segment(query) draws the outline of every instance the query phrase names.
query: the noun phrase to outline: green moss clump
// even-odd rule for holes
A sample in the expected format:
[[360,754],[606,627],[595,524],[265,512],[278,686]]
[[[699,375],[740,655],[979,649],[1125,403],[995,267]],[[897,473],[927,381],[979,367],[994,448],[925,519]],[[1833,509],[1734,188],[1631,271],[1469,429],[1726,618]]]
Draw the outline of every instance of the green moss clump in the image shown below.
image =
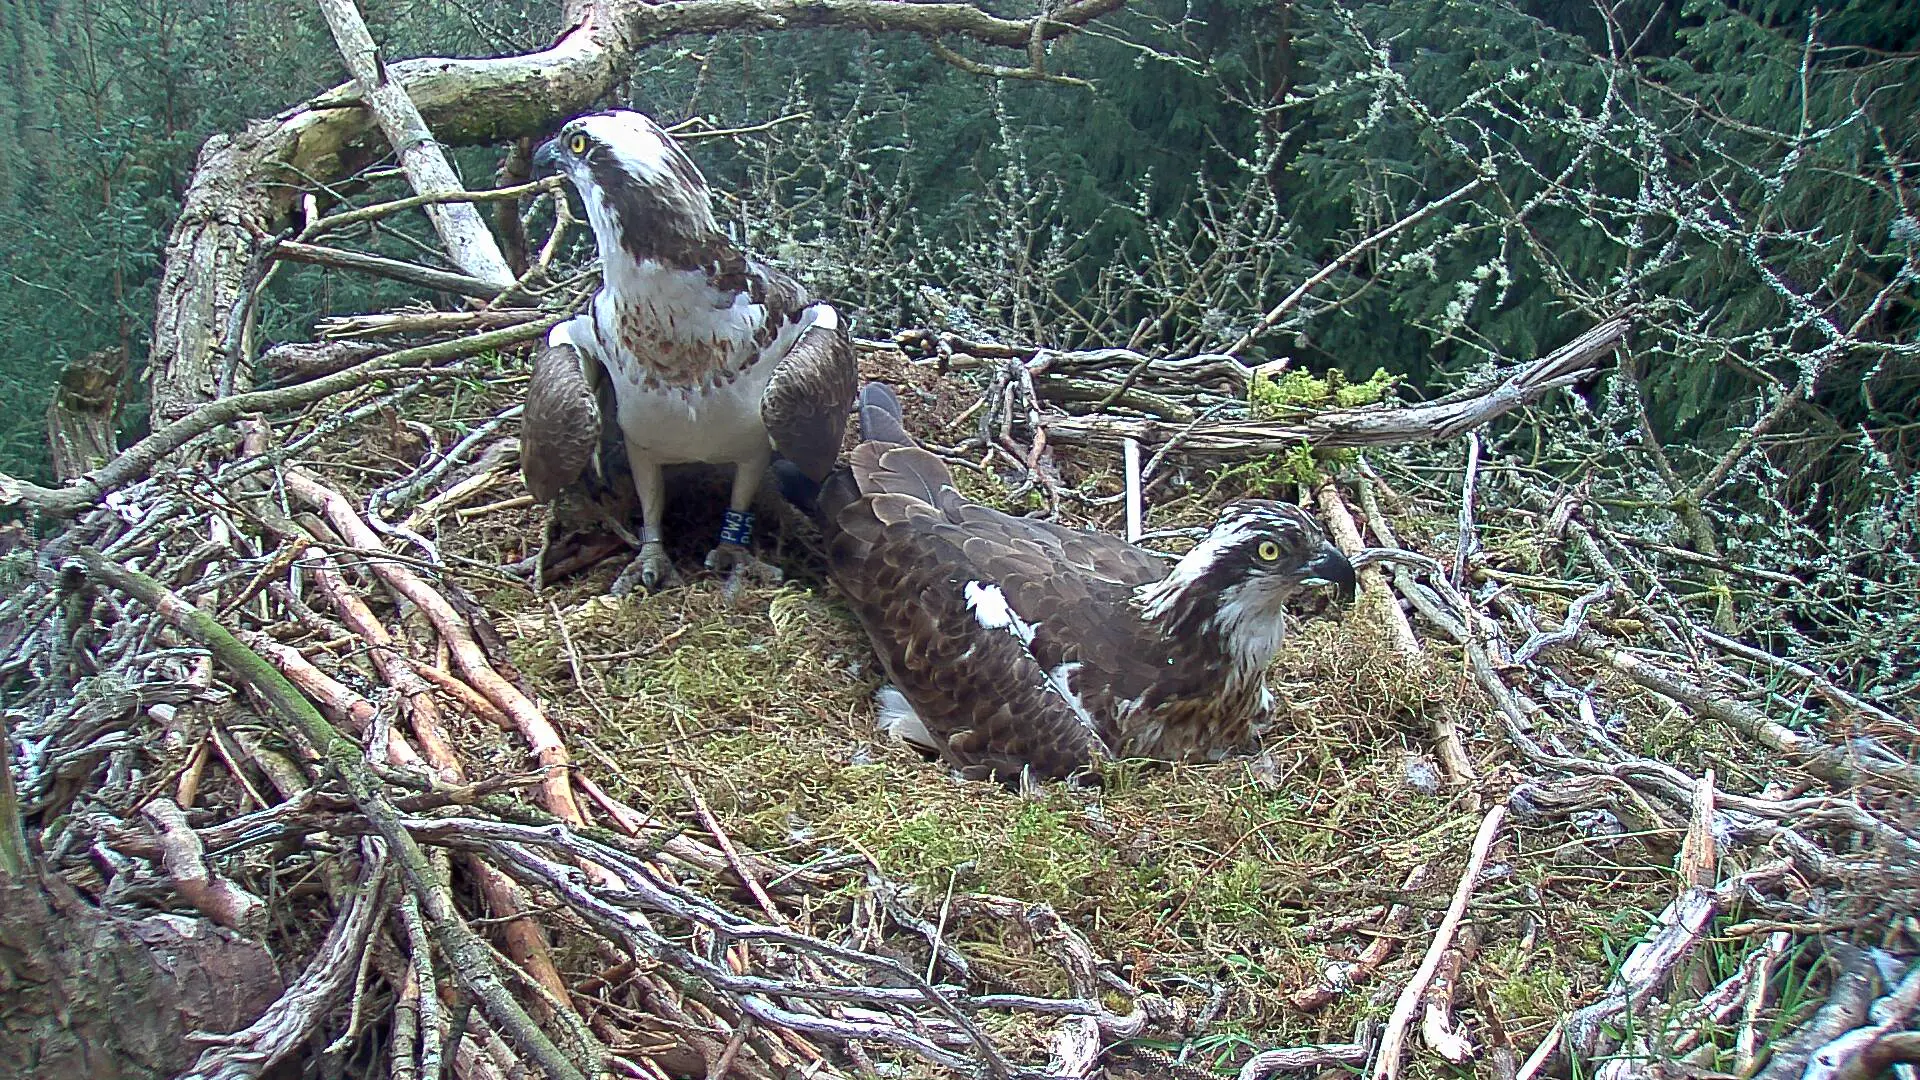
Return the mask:
[[[1350,382],[1340,370],[1331,370],[1322,378],[1305,371],[1286,371],[1273,378],[1256,371],[1248,388],[1248,403],[1255,419],[1277,419],[1330,408],[1355,408],[1384,401],[1400,379],[1380,368],[1363,383]],[[1237,480],[1254,489],[1286,483],[1313,486],[1323,475],[1355,460],[1358,452],[1351,449],[1317,450],[1305,442],[1287,452],[1240,463],[1216,474],[1216,482]]]
[[1256,371],[1248,387],[1249,404],[1256,419],[1266,419],[1329,407],[1354,408],[1381,402],[1399,382],[1399,377],[1379,368],[1365,382],[1353,383],[1337,368],[1320,378],[1307,371],[1286,371],[1274,379]]

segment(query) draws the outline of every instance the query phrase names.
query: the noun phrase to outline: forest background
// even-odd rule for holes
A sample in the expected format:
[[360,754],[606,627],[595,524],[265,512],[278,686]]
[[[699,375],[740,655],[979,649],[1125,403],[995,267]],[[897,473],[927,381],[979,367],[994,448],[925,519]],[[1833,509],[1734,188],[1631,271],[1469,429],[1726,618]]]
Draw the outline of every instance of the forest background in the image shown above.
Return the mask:
[[[1053,65],[1092,85],[989,80],[949,67],[917,39],[846,31],[730,33],[653,47],[632,76],[631,102],[670,122],[696,116],[727,127],[801,116],[746,142],[708,144],[701,161],[755,240],[857,311],[865,331],[941,322],[1065,346],[1221,347],[1355,237],[1482,176],[1488,182],[1328,283],[1327,295],[1253,345],[1364,378],[1380,365],[1428,393],[1497,356],[1532,356],[1566,339],[1583,321],[1569,313],[1607,298],[1681,304],[1671,320],[1728,351],[1662,341],[1646,359],[1648,398],[1661,439],[1704,454],[1752,415],[1752,389],[1778,379],[1777,364],[1821,345],[1812,310],[1845,324],[1873,306],[1862,336],[1907,347],[1853,350],[1816,388],[1819,421],[1804,454],[1858,448],[1863,430],[1905,475],[1914,443],[1914,152],[1920,137],[1920,8],[1895,0],[1718,2],[1207,2],[1132,4],[1097,31],[1061,44]],[[0,160],[0,399],[0,471],[47,476],[41,411],[62,361],[110,346],[143,356],[163,246],[201,142],[332,86],[343,72],[317,7],[247,0],[7,0],[0,4],[0,125],[11,148]],[[367,3],[368,22],[388,55],[495,56],[537,48],[556,34],[557,4],[406,1]],[[284,276],[265,307],[265,338],[303,337],[314,319],[379,303],[367,278],[316,270]],[[484,150],[461,157],[469,185],[487,183],[494,159]],[[1209,259],[1237,271],[1207,277]]]

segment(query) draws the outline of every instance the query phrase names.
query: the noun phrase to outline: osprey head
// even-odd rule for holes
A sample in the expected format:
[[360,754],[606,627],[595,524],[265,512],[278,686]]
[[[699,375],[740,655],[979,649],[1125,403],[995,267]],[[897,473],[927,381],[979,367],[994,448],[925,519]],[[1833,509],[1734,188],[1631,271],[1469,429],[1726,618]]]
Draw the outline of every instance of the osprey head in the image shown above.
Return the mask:
[[559,172],[580,193],[604,259],[619,249],[636,258],[696,264],[721,235],[711,211],[709,191],[702,174],[671,137],[648,116],[627,109],[575,117],[536,150],[532,162],[537,175]]
[[1141,587],[1136,596],[1145,617],[1160,624],[1171,637],[1213,634],[1250,672],[1264,669],[1283,635],[1286,601],[1309,590],[1332,586],[1343,599],[1352,597],[1356,582],[1353,566],[1327,538],[1315,520],[1296,505],[1264,500],[1244,500],[1225,505],[1208,535],[1178,561],[1166,578]]
[[1179,562],[1169,577],[1222,595],[1224,602],[1231,592],[1247,601],[1269,600],[1276,617],[1283,601],[1302,591],[1332,585],[1344,596],[1352,596],[1356,583],[1354,570],[1343,554],[1326,537],[1316,520],[1296,505],[1264,500],[1242,500],[1224,506],[1206,537]]

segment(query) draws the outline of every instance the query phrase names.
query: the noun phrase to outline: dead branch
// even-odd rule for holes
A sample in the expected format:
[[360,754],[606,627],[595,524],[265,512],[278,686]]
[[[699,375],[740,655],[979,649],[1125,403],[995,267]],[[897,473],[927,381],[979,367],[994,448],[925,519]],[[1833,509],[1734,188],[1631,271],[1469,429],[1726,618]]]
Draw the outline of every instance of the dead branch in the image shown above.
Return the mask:
[[324,339],[345,339],[394,335],[445,333],[463,334],[496,329],[530,322],[543,314],[538,309],[505,307],[476,311],[402,310],[393,312],[360,314],[322,319],[316,325],[316,333]]
[[[1547,356],[1510,373],[1492,388],[1460,400],[1404,408],[1376,407],[1326,411],[1294,422],[1218,422],[1198,425],[1184,435],[1183,452],[1198,457],[1245,457],[1288,452],[1304,444],[1318,448],[1363,447],[1446,441],[1531,402],[1552,389],[1567,386],[1599,363],[1627,332],[1630,320],[1622,315],[1602,323]],[[1181,427],[1161,420],[1132,420],[1103,416],[1049,418],[1049,437],[1058,444],[1116,448],[1128,438],[1155,445],[1168,441]]]
[[365,273],[430,289],[488,300],[501,295],[512,282],[501,284],[470,275],[441,270],[413,263],[336,248],[287,240],[274,244],[271,252],[273,257],[284,260]]
[[1800,1030],[1770,1046],[1771,1055],[1765,1068],[1758,1073],[1756,1080],[1803,1080],[1814,1064],[1813,1056],[1867,1021],[1879,982],[1872,959],[1864,950],[1843,942],[1826,942],[1826,958],[1832,971],[1826,1000]]
[[1374,1080],[1394,1080],[1399,1074],[1407,1029],[1444,954],[1450,946],[1506,813],[1505,805],[1496,805],[1487,813],[1480,826],[1455,895],[1420,966],[1397,1000],[1383,1030],[1373,1073]]
[[49,402],[46,419],[47,439],[54,477],[61,483],[99,467],[115,455],[115,434],[127,372],[127,357],[124,348],[114,347],[68,361],[60,370],[53,399]]
[[1651,934],[1629,952],[1603,999],[1576,1011],[1566,1020],[1563,1039],[1564,1048],[1584,1059],[1610,1051],[1602,1047],[1608,1022],[1641,1005],[1656,992],[1702,937],[1713,916],[1749,888],[1764,882],[1777,880],[1791,870],[1787,862],[1772,862],[1740,874],[1714,889],[1690,887],[1661,913]]
[[206,1050],[180,1080],[250,1080],[261,1075],[304,1042],[339,1004],[369,947],[369,938],[386,909],[387,869],[383,856],[367,860],[359,883],[351,892],[348,907],[333,923],[326,938],[301,975],[250,1027],[215,1039],[215,1044]]
[[[424,196],[440,196],[461,191],[463,187],[403,85],[391,78],[354,0],[320,0],[320,6],[363,101],[374,115],[415,191]],[[503,288],[515,278],[477,210],[469,202],[430,202],[425,209],[453,262],[471,276]]]
[[[1396,647],[1410,661],[1424,664],[1431,662],[1400,605],[1382,581],[1378,569],[1368,567],[1358,571],[1362,587],[1387,626]],[[1446,712],[1437,712],[1430,720],[1435,750],[1451,786],[1461,787],[1474,783],[1479,778],[1464,744],[1456,719]],[[1316,499],[1329,523],[1334,539],[1351,558],[1358,555],[1364,546],[1358,528],[1336,485],[1329,482],[1316,491]],[[1361,487],[1361,499],[1369,525],[1384,546],[1399,546],[1379,507],[1372,488],[1378,479],[1370,477]],[[1416,588],[1403,566],[1393,566],[1395,587],[1405,594]]]
[[[292,683],[327,712],[340,719],[353,734],[363,737],[373,727],[377,710],[375,706],[313,665],[299,650],[283,645],[264,635],[249,634],[241,636],[241,640],[270,661]],[[385,762],[390,765],[418,769],[425,768],[418,754],[398,731],[388,730],[385,741]]]
[[1351,1043],[1275,1049],[1260,1052],[1243,1064],[1237,1080],[1261,1080],[1285,1073],[1302,1073],[1342,1066],[1357,1067],[1364,1065],[1372,1054],[1373,1044],[1371,1039],[1361,1039]]
[[1868,1012],[1872,1025],[1855,1029],[1815,1050],[1808,1060],[1803,1080],[1864,1080],[1880,1074],[1895,1061],[1913,1061],[1920,1044],[1907,1029],[1911,1018],[1920,1005],[1920,963],[1915,963],[1894,990],[1873,1003]]
[[250,413],[289,409],[364,385],[368,377],[390,368],[432,364],[513,346],[539,337],[566,316],[554,315],[529,323],[459,339],[395,351],[328,376],[292,386],[235,395],[206,403],[149,435],[106,464],[58,489],[49,489],[0,473],[0,508],[25,507],[54,517],[71,517],[99,501],[106,494],[146,476],[167,455],[197,438]]
[[1709,887],[1714,883],[1717,863],[1717,846],[1713,831],[1714,809],[1714,771],[1707,768],[1695,788],[1693,804],[1694,813],[1681,851],[1679,867],[1681,880],[1689,886]]
[[1453,1001],[1460,975],[1470,949],[1463,947],[1452,947],[1443,952],[1423,1000],[1420,1029],[1423,1043],[1450,1064],[1461,1065],[1472,1060],[1473,1046],[1470,1040],[1454,1027]]
[[1920,794],[1920,769],[1869,746],[1842,748],[1799,733],[1726,696],[1713,693],[1678,674],[1656,666],[1634,654],[1603,643],[1590,635],[1582,639],[1578,647],[1582,652],[1609,663],[1641,685],[1674,700],[1703,715],[1727,724],[1755,741],[1792,758],[1797,764],[1823,779],[1842,786],[1876,784]]
[[141,811],[156,828],[160,856],[177,890],[196,909],[218,924],[249,936],[258,936],[265,926],[266,902],[207,867],[199,838],[188,825],[185,813],[169,799],[156,798]]

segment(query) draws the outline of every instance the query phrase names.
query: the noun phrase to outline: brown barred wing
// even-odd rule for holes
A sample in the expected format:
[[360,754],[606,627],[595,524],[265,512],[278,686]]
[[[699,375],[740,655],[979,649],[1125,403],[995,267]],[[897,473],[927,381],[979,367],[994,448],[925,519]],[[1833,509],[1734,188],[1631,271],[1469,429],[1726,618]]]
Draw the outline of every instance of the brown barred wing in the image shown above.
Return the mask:
[[831,551],[833,576],[863,624],[886,672],[918,715],[950,764],[971,776],[1012,779],[1028,768],[1039,777],[1062,777],[1083,769],[1093,756],[1106,754],[1105,740],[1074,701],[1060,691],[1031,649],[1037,628],[1013,609],[988,567],[1007,558],[1028,560],[1039,556],[1034,550],[994,552],[992,540],[965,532],[923,500],[891,493],[866,497],[842,509]]
[[837,460],[848,416],[852,409],[858,375],[850,342],[834,308],[818,303],[808,310],[813,320],[776,367],[761,400],[761,415],[775,449],[817,484],[825,480]]
[[571,344],[548,344],[536,358],[521,423],[521,470],[529,493],[540,503],[551,503],[563,490],[579,481],[592,463],[603,439],[603,415],[598,386],[606,381],[598,362]]

